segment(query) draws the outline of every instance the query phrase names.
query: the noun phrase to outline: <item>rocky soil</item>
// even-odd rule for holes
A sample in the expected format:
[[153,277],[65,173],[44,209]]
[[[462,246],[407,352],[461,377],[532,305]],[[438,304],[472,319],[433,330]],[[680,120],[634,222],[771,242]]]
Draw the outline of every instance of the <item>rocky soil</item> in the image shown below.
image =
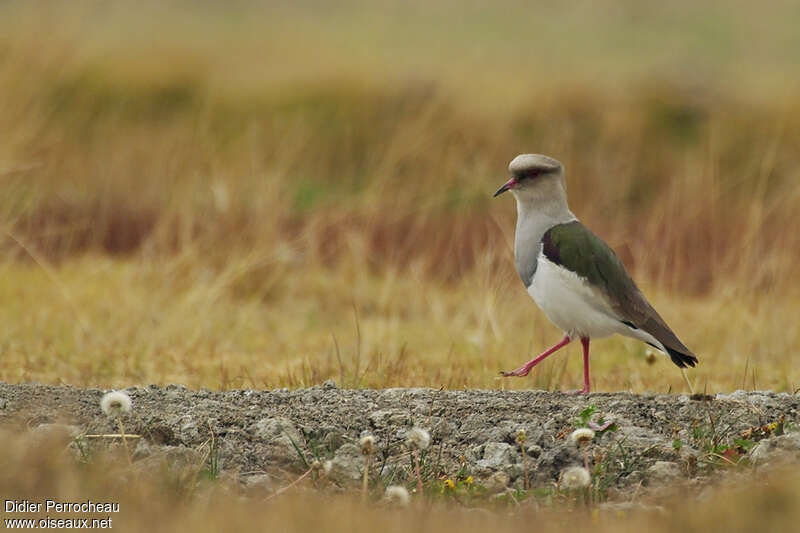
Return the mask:
[[[683,482],[699,485],[730,464],[767,463],[780,456],[800,456],[800,433],[793,430],[800,421],[800,395],[740,391],[712,396],[612,394],[601,393],[582,396],[540,391],[439,391],[427,389],[343,390],[330,381],[322,386],[299,390],[239,390],[219,392],[189,390],[181,386],[127,388],[134,410],[123,417],[126,432],[140,435],[133,453],[135,463],[200,461],[212,464],[217,473],[236,477],[242,485],[273,490],[308,469],[315,459],[327,464],[328,475],[336,486],[357,485],[365,462],[357,442],[366,434],[374,435],[377,444],[370,475],[389,484],[409,480],[412,470],[406,435],[415,426],[429,430],[432,442],[422,458],[427,477],[462,479],[469,475],[489,492],[521,487],[527,474],[532,486],[552,487],[565,467],[585,464],[582,452],[568,437],[573,430],[587,422],[596,425],[613,421],[614,427],[596,436],[586,449],[588,461],[610,496]],[[101,390],[31,384],[11,385],[0,383],[0,425],[39,433],[62,432],[71,436],[117,433],[117,423],[100,412]],[[519,444],[519,430],[526,432],[524,444]],[[596,409],[587,417],[589,406]]]

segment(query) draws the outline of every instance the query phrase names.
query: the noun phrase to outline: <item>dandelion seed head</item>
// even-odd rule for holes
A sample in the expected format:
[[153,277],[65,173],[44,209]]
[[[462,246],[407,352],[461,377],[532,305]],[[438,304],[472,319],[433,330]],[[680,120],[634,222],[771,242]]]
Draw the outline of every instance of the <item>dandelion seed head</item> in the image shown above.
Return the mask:
[[568,490],[575,490],[587,487],[591,482],[591,476],[589,472],[586,468],[578,466],[573,466],[563,470],[561,474],[561,486]]
[[100,404],[103,413],[111,417],[116,417],[131,411],[132,407],[132,401],[128,394],[122,391],[113,391],[105,394],[102,398]]
[[411,447],[420,450],[424,450],[428,448],[430,444],[430,435],[428,431],[419,427],[415,427],[407,432],[406,439],[407,444]]
[[591,429],[587,428],[579,428],[571,433],[570,438],[574,444],[578,445],[578,446],[582,445],[587,444],[593,440],[595,436],[595,432]]
[[360,438],[359,443],[361,450],[362,455],[371,455],[374,453],[375,443],[375,437],[371,435],[367,435]]
[[402,486],[397,485],[387,486],[384,497],[387,501],[391,502],[396,503],[401,506],[407,506],[410,501],[410,496],[406,488]]

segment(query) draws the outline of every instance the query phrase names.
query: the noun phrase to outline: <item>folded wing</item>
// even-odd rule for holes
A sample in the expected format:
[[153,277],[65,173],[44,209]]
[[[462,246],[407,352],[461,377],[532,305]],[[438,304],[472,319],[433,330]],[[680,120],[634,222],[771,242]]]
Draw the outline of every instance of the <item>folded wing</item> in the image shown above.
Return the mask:
[[680,367],[695,366],[697,358],[678,338],[647,300],[630,277],[621,261],[606,243],[577,220],[564,224],[556,225],[545,233],[542,240],[544,254],[551,261],[567,268],[582,277],[603,295],[619,321],[634,329],[639,329],[649,334],[661,344],[675,364]]

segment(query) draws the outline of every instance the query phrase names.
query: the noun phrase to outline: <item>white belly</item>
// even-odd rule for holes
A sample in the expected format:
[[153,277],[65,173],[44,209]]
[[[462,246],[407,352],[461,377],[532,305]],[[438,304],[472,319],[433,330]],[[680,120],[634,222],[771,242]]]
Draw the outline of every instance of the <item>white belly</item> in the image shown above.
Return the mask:
[[538,266],[528,291],[530,295],[552,323],[561,329],[572,338],[583,337],[595,338],[608,336],[617,333],[629,334],[629,328],[620,322],[615,316],[607,301],[587,281],[575,274],[555,264],[540,253],[538,260]]

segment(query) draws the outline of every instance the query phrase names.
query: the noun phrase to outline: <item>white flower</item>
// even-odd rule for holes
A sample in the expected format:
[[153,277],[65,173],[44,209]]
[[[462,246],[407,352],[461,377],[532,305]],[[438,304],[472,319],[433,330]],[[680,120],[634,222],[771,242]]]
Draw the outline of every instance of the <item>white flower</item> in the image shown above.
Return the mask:
[[570,438],[574,444],[579,446],[591,442],[595,436],[595,432],[591,429],[587,428],[579,428],[571,433]]
[[430,435],[428,431],[419,427],[414,427],[406,433],[406,442],[410,447],[421,450],[427,449],[430,444]]
[[372,455],[374,451],[375,441],[375,437],[371,435],[367,435],[360,438],[359,443],[361,450],[362,455]]
[[102,410],[107,416],[116,417],[131,411],[132,407],[132,402],[128,394],[122,391],[113,391],[105,394],[102,398],[100,404]]
[[569,467],[562,471],[561,476],[561,483],[562,487],[568,490],[574,490],[587,487],[591,482],[591,476],[589,472],[586,468],[578,466],[572,466],[574,467]]
[[395,502],[401,506],[407,506],[410,501],[410,496],[406,488],[402,486],[396,485],[386,487],[385,495],[385,499],[390,502]]

